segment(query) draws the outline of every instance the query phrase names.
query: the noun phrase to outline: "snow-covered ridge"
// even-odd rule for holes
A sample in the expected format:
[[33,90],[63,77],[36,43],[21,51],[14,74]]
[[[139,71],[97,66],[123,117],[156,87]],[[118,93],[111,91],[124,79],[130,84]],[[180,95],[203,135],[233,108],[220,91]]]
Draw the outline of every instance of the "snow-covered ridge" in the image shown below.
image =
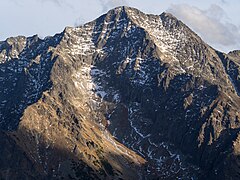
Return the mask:
[[160,16],[154,15],[149,15],[142,13],[135,9],[129,8],[128,7],[127,12],[132,21],[139,26],[145,30],[150,36],[160,51],[161,53],[161,57],[162,61],[164,61],[174,66],[176,71],[180,73],[185,73],[186,71],[182,68],[178,58],[178,53],[177,49],[182,46],[188,41],[187,36],[185,31],[183,27],[180,27],[178,30],[174,31],[170,31],[166,29]]

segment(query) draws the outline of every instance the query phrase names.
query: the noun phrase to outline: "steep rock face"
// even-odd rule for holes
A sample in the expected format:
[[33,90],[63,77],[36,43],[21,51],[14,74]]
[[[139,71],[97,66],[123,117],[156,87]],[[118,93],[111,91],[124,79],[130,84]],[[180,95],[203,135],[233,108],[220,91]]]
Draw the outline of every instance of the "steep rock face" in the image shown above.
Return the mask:
[[238,95],[240,95],[240,90],[239,77],[240,79],[239,72],[239,68],[240,58],[239,51],[233,51],[227,54],[218,53],[222,59],[222,63],[224,64],[225,69],[229,76],[229,78],[234,86],[235,89]]
[[0,77],[1,84],[0,91],[2,92],[0,96],[1,105],[0,106],[0,129],[9,130],[13,130],[17,128],[19,120],[23,113],[24,109],[29,105],[36,102],[41,96],[42,92],[51,87],[51,83],[49,77],[53,65],[56,59],[57,58],[51,54],[53,54],[52,49],[60,42],[61,38],[61,34],[59,34],[47,39],[44,41],[35,36],[27,38],[22,37],[10,38],[0,44],[0,54],[1,58],[0,71]]
[[[239,128],[238,113],[239,98],[237,94],[237,88],[231,80],[219,53],[203,42],[200,38],[181,22],[169,14],[164,13],[160,16],[146,15],[133,8],[122,8],[111,11],[105,16],[98,19],[97,32],[93,41],[105,50],[106,56],[104,60],[96,58],[96,66],[107,73],[100,76],[94,80],[96,84],[101,84],[106,93],[104,100],[108,102],[114,102],[115,98],[110,95],[109,89],[114,89],[119,91],[117,102],[106,114],[112,123],[110,127],[113,134],[123,143],[148,159],[153,160],[155,165],[159,163],[156,175],[163,178],[174,177],[174,172],[169,173],[163,173],[166,167],[175,169],[176,176],[187,176],[185,168],[179,168],[178,161],[179,156],[172,155],[167,145],[162,143],[166,141],[172,142],[186,154],[191,155],[194,161],[204,170],[206,175],[213,178],[222,177],[223,161],[232,150],[232,143],[235,139]],[[157,148],[164,151],[154,157],[150,155]],[[153,168],[149,167],[149,174],[153,174]],[[123,33],[118,34],[116,30],[123,29]],[[125,134],[127,127],[130,134]],[[183,174],[179,173],[183,169]]]
[[[34,104],[26,109],[20,123],[16,136],[23,138],[19,143],[22,148],[31,153],[32,158],[37,162],[38,168],[48,176],[59,178],[63,177],[80,178],[85,178],[100,179],[107,178],[111,179],[117,177],[125,179],[138,178],[138,166],[144,163],[144,160],[134,153],[115,141],[110,134],[102,129],[99,124],[94,122],[97,115],[93,110],[91,104],[95,103],[92,98],[96,95],[89,86],[92,85],[91,80],[84,77],[88,73],[87,68],[92,61],[91,56],[88,56],[89,64],[85,64],[85,59],[77,52],[85,49],[84,42],[79,43],[79,40],[88,41],[80,36],[75,37],[71,29],[67,28],[60,43],[55,49],[55,53],[58,57],[51,71],[51,77],[52,86],[50,90],[44,92],[41,98]],[[79,49],[75,49],[74,44],[77,43]],[[27,143],[30,139],[31,144]],[[81,89],[80,83],[83,83]],[[82,170],[85,175],[83,177]]]
[[[137,179],[141,178],[151,179],[155,178],[182,179],[200,178],[225,179],[238,178],[239,137],[239,64],[240,60],[238,50],[227,54],[216,51],[205,43],[185,25],[170,14],[164,12],[159,16],[145,14],[133,8],[119,7],[110,11],[106,14],[91,22],[75,28],[68,27],[60,34],[40,40],[37,36],[29,38],[22,37],[10,38],[0,44],[0,79],[3,84],[0,88],[1,92],[0,129],[14,131],[1,133],[3,139],[0,143],[1,147],[7,147],[11,155],[7,158],[1,158],[4,165],[16,159],[15,153],[22,154],[17,158],[23,165],[22,173],[13,173],[21,170],[15,166],[11,170],[8,165],[1,166],[1,177],[20,178],[42,178],[105,179]],[[111,123],[109,129],[111,134],[104,129],[108,126],[108,119]],[[0,148],[4,155],[9,152],[4,148]],[[11,151],[16,146],[16,152]]]
[[[4,105],[2,106],[6,112],[7,110],[16,104],[22,107],[13,117],[5,113],[1,113],[8,118],[1,118],[2,125],[1,129],[14,130],[18,124],[21,116],[21,120],[17,130],[8,134],[15,141],[16,145],[26,157],[34,165],[29,169],[40,175],[43,179],[48,178],[99,179],[113,179],[117,178],[128,179],[137,179],[141,177],[141,167],[145,162],[145,160],[114,140],[112,136],[106,131],[95,120],[99,114],[93,110],[97,102],[93,99],[99,99],[93,90],[92,86],[94,86],[89,73],[93,59],[94,49],[87,49],[95,47],[89,42],[90,31],[87,26],[86,28],[66,28],[64,32],[59,35],[41,40],[36,37],[31,38],[24,38],[27,42],[23,43],[26,47],[21,49],[14,58],[8,53],[3,52],[7,57],[3,64],[3,69],[8,66],[13,74],[13,78],[23,76],[25,79],[20,82],[21,87],[17,86],[12,90],[21,97],[16,98],[18,101],[23,95],[24,101],[17,102],[10,96],[2,96]],[[6,177],[25,178],[22,174],[17,173],[17,175],[9,173]],[[14,44],[9,47],[9,52],[15,51],[18,45]],[[10,89],[8,85],[2,87],[6,92]],[[28,169],[22,168],[23,174],[27,174]],[[4,82],[7,82],[5,77],[9,75],[5,73],[3,77]],[[23,64],[23,68],[17,69],[19,64]],[[14,161],[14,157],[3,161]],[[14,64],[9,67],[8,62]],[[12,104],[8,99],[3,98],[8,98],[12,100]],[[104,120],[103,114],[100,118]],[[8,40],[2,43],[8,43]],[[81,53],[86,53],[85,56]],[[28,46],[28,39],[30,43]]]

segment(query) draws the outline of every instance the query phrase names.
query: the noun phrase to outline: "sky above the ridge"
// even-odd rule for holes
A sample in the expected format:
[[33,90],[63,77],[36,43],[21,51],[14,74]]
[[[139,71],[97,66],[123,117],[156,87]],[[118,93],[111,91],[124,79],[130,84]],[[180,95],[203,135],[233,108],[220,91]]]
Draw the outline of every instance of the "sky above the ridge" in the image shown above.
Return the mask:
[[29,36],[36,34],[43,38],[46,36],[61,32],[67,26],[76,26],[95,19],[109,10],[115,7],[124,5],[136,8],[146,13],[156,14],[160,14],[165,11],[171,13],[181,20],[198,34],[203,40],[216,49],[226,52],[231,50],[240,49],[240,0],[180,0],[100,0],[1,0],[0,8],[1,12],[0,25],[1,23],[0,34],[0,41],[4,40],[8,37],[20,35]]

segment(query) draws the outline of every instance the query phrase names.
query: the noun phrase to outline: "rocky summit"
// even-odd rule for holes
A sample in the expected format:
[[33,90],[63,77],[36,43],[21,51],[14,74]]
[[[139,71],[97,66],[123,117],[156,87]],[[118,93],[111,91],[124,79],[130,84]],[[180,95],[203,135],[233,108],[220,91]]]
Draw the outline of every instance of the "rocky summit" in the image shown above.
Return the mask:
[[31,37],[12,37],[0,43],[0,179],[127,179],[229,179],[240,179],[240,76],[240,51],[233,51],[227,54],[216,50],[208,45],[196,34],[182,22],[168,12],[157,15],[145,14],[136,9],[128,7],[117,7],[93,21],[77,27],[66,27],[64,31],[54,36],[41,39],[36,35]]

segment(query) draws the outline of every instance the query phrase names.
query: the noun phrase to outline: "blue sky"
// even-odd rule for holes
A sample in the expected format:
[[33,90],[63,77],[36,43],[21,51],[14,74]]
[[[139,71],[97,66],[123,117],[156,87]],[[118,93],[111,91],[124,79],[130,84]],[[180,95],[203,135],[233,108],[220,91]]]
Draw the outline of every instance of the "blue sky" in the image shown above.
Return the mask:
[[1,27],[0,36],[0,40],[6,39],[7,37],[21,35],[30,36],[36,34],[42,37],[60,32],[67,26],[75,26],[93,20],[110,9],[121,5],[125,5],[137,8],[146,13],[160,14],[164,11],[170,12],[186,24],[196,32],[208,43],[216,49],[226,52],[236,49],[240,49],[240,0],[187,0],[129,0],[1,0],[1,16],[0,21]]

